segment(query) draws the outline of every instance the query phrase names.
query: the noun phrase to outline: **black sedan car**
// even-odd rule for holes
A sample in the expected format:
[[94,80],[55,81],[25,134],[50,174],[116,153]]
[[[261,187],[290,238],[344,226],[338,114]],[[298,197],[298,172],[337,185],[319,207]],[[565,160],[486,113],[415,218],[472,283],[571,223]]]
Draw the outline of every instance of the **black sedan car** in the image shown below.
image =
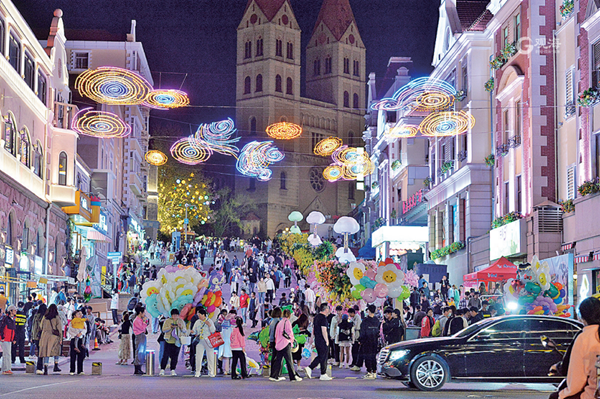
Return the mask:
[[576,333],[584,327],[580,322],[569,319],[547,316],[524,315],[489,318],[472,325],[453,336],[437,338],[427,338],[402,342],[388,346],[381,350],[378,360],[378,374],[384,376],[401,380],[408,386],[413,386],[421,390],[432,391],[440,389],[446,381],[453,380],[483,381],[528,382],[557,382],[562,378],[548,377],[548,371],[551,365],[561,360],[560,356],[555,352],[542,346],[540,338],[543,334],[555,341],[559,350],[564,352],[571,343]]

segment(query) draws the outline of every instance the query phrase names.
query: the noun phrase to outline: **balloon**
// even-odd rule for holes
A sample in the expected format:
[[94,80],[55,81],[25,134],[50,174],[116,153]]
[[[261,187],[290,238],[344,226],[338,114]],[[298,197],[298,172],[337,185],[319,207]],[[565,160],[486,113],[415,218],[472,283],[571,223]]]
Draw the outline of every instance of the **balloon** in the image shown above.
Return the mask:
[[393,286],[389,287],[386,288],[388,288],[387,295],[391,298],[396,298],[400,297],[403,293],[403,287],[405,286]]
[[402,301],[409,298],[410,296],[410,291],[408,286],[404,285],[403,287],[402,285],[402,292],[398,298],[401,302]]
[[370,279],[373,280],[375,279],[376,273],[373,269],[368,269],[367,271],[366,269],[365,276],[366,276]]
[[386,265],[389,264],[394,264],[394,263],[393,259],[390,258],[386,258],[384,262]]
[[351,295],[354,299],[359,300],[361,299],[361,291],[355,289],[351,291]]
[[556,298],[560,295],[560,291],[555,286],[551,284],[546,292],[548,292],[550,297],[554,299]]
[[551,283],[556,287],[556,289],[560,291],[562,288],[563,290],[563,288],[562,284],[558,282],[553,282],[555,283]]
[[537,311],[532,314],[536,315],[540,315],[544,314],[544,310],[539,310],[541,311]]
[[384,261],[380,261],[378,264],[378,266],[385,266],[386,263]]
[[215,306],[213,305],[209,306],[208,306],[206,310],[207,310],[208,313],[213,313],[215,310]]
[[370,285],[370,284],[373,280],[366,276],[365,276],[360,279],[360,284],[366,287],[367,288],[371,288]]
[[218,308],[219,307],[222,305],[222,297],[218,296],[217,296],[215,301],[214,306]]
[[192,304],[187,304],[181,309],[180,314],[180,316],[184,319],[186,318],[189,312],[192,308]]
[[388,287],[384,284],[377,284],[374,289],[375,295],[379,298],[385,298],[388,294]]
[[525,284],[525,290],[532,294],[536,295],[536,296],[541,292],[541,288],[538,284],[530,282],[529,282]]
[[563,289],[561,289],[560,291],[560,295],[561,299],[563,297],[565,297],[566,293],[567,292]]
[[519,304],[523,305],[529,303],[531,303],[536,299],[532,296],[521,296],[518,301],[519,303]]
[[[356,291],[361,292],[365,290],[367,288],[361,284],[359,284],[354,287]],[[360,299],[359,297],[358,299]]]
[[206,287],[201,287],[203,288],[200,288],[194,297],[193,304],[195,307],[201,301],[206,290]]
[[385,303],[385,299],[383,298],[376,298],[376,299],[374,303],[374,304],[376,307],[380,307]]
[[161,313],[158,309],[157,304],[157,299],[158,295],[155,294],[148,297],[147,297],[145,302],[147,311],[153,316],[151,317],[157,318],[159,317]]
[[373,289],[369,288],[366,288],[362,293],[362,297],[368,304],[372,304],[375,301],[376,297],[374,292]]

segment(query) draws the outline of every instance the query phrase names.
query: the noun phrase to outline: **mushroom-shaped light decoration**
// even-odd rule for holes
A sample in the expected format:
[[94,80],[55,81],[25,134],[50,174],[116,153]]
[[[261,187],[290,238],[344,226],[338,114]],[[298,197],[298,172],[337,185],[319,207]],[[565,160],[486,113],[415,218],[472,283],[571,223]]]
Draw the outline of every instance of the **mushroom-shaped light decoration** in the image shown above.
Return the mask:
[[311,245],[315,247],[322,244],[322,242],[318,234],[318,228],[317,230],[318,225],[323,224],[326,219],[324,215],[320,212],[316,211],[312,211],[307,217],[306,220],[309,224],[313,226],[313,234],[309,235],[308,240]]
[[302,213],[301,213],[297,211],[293,211],[288,217],[288,220],[294,222],[294,226],[291,227],[290,232],[294,234],[301,234],[301,229],[297,226],[297,222],[302,221],[303,217]]
[[[339,234],[344,234],[344,244],[343,251],[339,251],[343,249],[341,248],[336,251],[336,255],[340,262],[346,261],[346,259],[350,259],[347,261],[354,261],[355,258],[351,251],[348,250],[348,235],[357,233],[360,229],[358,222],[353,218],[345,216],[338,219],[334,226],[334,231]],[[339,255],[343,253],[343,257]],[[348,255],[351,254],[352,256]]]

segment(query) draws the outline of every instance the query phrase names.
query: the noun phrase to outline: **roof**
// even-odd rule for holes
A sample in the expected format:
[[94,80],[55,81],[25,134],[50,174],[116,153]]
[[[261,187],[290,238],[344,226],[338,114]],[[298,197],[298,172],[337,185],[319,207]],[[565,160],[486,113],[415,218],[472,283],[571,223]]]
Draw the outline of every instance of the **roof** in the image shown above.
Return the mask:
[[456,8],[460,23],[463,31],[472,29],[470,29],[479,18],[486,13],[489,13],[486,8],[490,0],[456,0]]
[[71,29],[66,29],[65,34],[66,38],[70,41],[121,41],[123,42],[127,40],[127,34],[118,34],[110,32],[106,30],[94,29],[77,30]]
[[463,276],[463,281],[500,281],[515,277],[517,272],[517,266],[503,257],[502,257],[491,265],[484,269]]
[[487,25],[493,17],[493,15],[490,11],[486,9],[486,10],[468,29],[468,31],[483,31],[486,29]]
[[268,21],[271,21],[287,0],[249,0],[245,9],[244,14],[246,13],[253,1],[255,2],[265,15]]
[[339,41],[348,28],[355,19],[350,5],[348,0],[324,0],[313,31],[313,35],[321,22],[324,22],[336,39]]
[[241,220],[252,221],[260,221],[261,219],[253,212],[249,212],[246,216],[241,218]]

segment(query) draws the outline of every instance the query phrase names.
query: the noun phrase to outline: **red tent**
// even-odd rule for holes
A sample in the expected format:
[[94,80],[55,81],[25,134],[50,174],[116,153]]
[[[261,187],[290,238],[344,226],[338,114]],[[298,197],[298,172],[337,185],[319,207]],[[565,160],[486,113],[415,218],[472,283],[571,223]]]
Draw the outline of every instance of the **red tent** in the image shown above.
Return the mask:
[[492,282],[505,281],[511,278],[516,278],[517,271],[518,267],[505,258],[503,256],[486,268],[470,274],[464,275],[463,280],[466,286],[471,286],[476,285],[480,282],[486,282],[484,283]]

